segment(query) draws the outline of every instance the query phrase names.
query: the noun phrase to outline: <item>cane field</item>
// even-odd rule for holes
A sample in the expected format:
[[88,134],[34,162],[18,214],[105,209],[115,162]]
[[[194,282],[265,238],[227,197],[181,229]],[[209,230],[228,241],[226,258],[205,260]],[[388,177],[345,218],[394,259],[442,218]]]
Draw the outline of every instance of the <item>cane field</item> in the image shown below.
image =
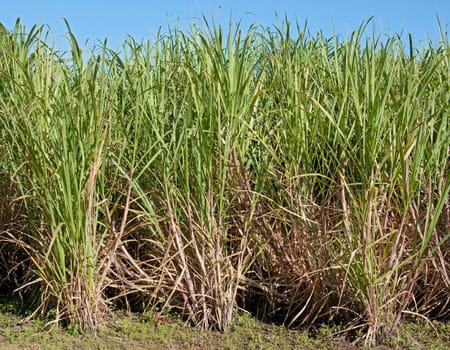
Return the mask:
[[[173,317],[195,333],[218,337],[236,332],[236,323],[265,322],[260,339],[276,339],[264,335],[268,328],[301,336],[327,333],[368,347],[391,343],[417,322],[448,338],[450,307],[450,48],[448,35],[441,25],[441,41],[417,45],[410,35],[374,35],[367,20],[347,38],[310,33],[306,25],[286,21],[270,29],[255,25],[245,28],[234,22],[225,28],[207,19],[188,30],[173,28],[140,43],[130,36],[119,51],[109,48],[107,40],[83,48],[66,22],[63,50],[46,27],[25,28],[18,19],[15,28],[0,28],[0,294],[6,310],[21,318],[20,325],[35,321],[45,329],[59,329],[82,335],[101,335],[119,313],[152,319],[153,323],[169,328]],[[13,330],[1,332],[15,338]]]

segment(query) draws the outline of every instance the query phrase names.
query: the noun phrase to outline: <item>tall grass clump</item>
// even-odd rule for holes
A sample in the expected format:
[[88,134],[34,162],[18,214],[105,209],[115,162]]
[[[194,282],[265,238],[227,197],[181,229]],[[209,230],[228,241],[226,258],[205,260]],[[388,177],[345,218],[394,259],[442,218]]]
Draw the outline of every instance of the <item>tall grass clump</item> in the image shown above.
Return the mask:
[[365,33],[370,20],[345,39],[309,34],[306,27],[292,27],[288,20],[278,27],[263,29],[231,25],[226,29],[207,21],[186,31],[159,32],[151,41],[126,40],[120,52],[112,51],[105,42],[84,53],[67,25],[69,50],[56,52],[41,28],[34,27],[28,32],[18,23],[12,32],[0,31],[0,124],[0,209],[2,289],[19,293],[40,313],[84,331],[95,330],[111,308],[177,310],[196,327],[226,331],[236,308],[244,308],[259,317],[294,327],[310,327],[323,323],[335,324],[350,334],[363,334],[367,345],[382,341],[396,333],[405,317],[445,318],[449,316],[449,236],[450,232],[449,125],[449,50],[447,34],[442,32],[441,44],[416,49],[410,36],[407,45],[397,36],[383,38]]
[[[267,297],[271,314],[279,311],[287,324],[330,319],[355,322],[353,328],[366,327],[366,341],[373,344],[396,328],[401,317],[407,314],[445,313],[448,308],[448,213],[449,180],[448,90],[441,85],[448,73],[448,47],[445,43],[436,51],[431,47],[425,52],[415,51],[413,47],[405,48],[399,38],[393,37],[383,42],[377,37],[363,37],[364,25],[342,44],[337,38],[307,37],[301,29],[294,39],[287,25],[266,36],[266,48],[269,59],[265,84],[267,95],[261,97],[267,132],[263,133],[266,157],[262,161],[272,180],[262,190],[270,201],[276,199],[277,214],[272,221],[273,230],[261,265],[272,278],[262,278],[272,290]],[[432,295],[424,296],[424,290],[433,290]]]
[[[233,35],[232,27],[226,36],[220,28],[213,27],[203,32],[195,28],[188,34],[175,31],[167,37],[158,37],[154,45],[139,44],[130,39],[125,46],[123,63],[123,88],[120,93],[126,107],[123,113],[129,116],[121,129],[137,148],[124,150],[125,158],[116,160],[124,175],[131,180],[134,202],[130,215],[140,220],[129,236],[139,246],[135,250],[142,272],[154,283],[144,288],[151,298],[144,303],[148,308],[154,303],[178,308],[194,324],[205,329],[225,330],[230,322],[240,281],[248,267],[251,256],[247,256],[247,246],[251,238],[250,226],[255,195],[249,193],[244,162],[251,134],[252,112],[258,97],[256,90],[258,75],[254,73],[258,60],[253,44],[255,40],[251,33],[244,37],[238,27]],[[146,159],[153,159],[153,166],[149,167]]]
[[72,49],[64,55],[58,55],[48,46],[42,28],[34,27],[28,34],[18,22],[11,36],[2,44],[2,97],[1,102],[3,139],[5,143],[4,157],[11,181],[18,193],[14,201],[22,201],[24,208],[22,225],[7,231],[7,238],[18,245],[25,253],[30,267],[20,289],[27,288],[27,299],[45,314],[54,309],[56,318],[85,330],[94,330],[103,314],[107,310],[99,281],[105,249],[103,245],[104,231],[98,222],[100,193],[98,189],[99,173],[102,167],[108,140],[111,115],[108,90],[106,82],[109,78],[102,56],[92,56],[87,63],[83,62],[82,52],[70,31],[69,36]]

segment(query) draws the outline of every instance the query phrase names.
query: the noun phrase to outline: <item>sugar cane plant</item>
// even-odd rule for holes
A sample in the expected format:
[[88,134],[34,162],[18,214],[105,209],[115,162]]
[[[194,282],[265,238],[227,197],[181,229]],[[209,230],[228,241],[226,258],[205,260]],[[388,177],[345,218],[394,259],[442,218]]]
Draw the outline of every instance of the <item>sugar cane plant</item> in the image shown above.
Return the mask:
[[406,43],[399,36],[383,37],[366,34],[367,21],[347,39],[310,34],[305,26],[292,26],[287,20],[278,27],[263,29],[253,26],[245,29],[236,23],[224,28],[207,19],[188,30],[173,29],[141,43],[129,37],[119,52],[109,49],[107,42],[81,49],[67,22],[66,50],[57,51],[42,27],[24,28],[19,21],[11,32],[0,29],[0,264],[2,290],[19,294],[30,312],[81,331],[96,331],[112,308],[176,310],[192,324],[203,329],[226,330],[236,309],[243,308],[262,318],[282,322],[289,327],[310,327],[326,321],[341,325],[344,331],[359,330],[367,344],[375,344],[394,334],[405,317],[445,318],[450,312],[450,224],[449,175],[450,129],[450,52],[447,33],[441,30],[441,41],[417,50],[410,35]]

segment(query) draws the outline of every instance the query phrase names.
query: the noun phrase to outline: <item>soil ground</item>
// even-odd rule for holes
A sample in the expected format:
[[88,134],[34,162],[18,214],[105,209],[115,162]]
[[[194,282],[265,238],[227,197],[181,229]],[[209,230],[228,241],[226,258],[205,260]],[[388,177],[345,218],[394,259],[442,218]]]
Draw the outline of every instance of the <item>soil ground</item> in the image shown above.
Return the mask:
[[[258,349],[326,349],[335,350],[340,349],[349,350],[365,348],[362,342],[354,344],[335,333],[332,329],[324,327],[317,330],[314,338],[305,331],[288,330],[284,327],[261,322],[248,315],[238,315],[227,333],[210,332],[202,332],[187,325],[175,317],[167,317],[156,319],[151,315],[140,315],[117,312],[112,315],[107,325],[95,336],[80,335],[75,332],[47,326],[43,321],[33,321],[22,325],[20,316],[3,309],[0,313],[0,350],[70,350],[74,349],[83,350],[109,350],[180,349],[184,350],[195,349],[227,349],[231,350]],[[386,345],[376,347],[377,350],[400,349],[450,349],[450,323],[440,323],[414,322],[403,325],[401,332]]]

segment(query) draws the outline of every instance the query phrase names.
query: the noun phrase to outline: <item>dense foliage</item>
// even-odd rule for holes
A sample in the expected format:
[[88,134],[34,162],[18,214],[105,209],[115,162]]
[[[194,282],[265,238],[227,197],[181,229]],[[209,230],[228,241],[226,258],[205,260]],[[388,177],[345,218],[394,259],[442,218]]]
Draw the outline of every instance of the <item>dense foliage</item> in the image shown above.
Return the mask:
[[411,314],[444,319],[450,315],[450,202],[449,198],[450,106],[450,47],[445,32],[440,43],[418,50],[411,43],[406,48],[399,37],[365,37],[364,25],[345,40],[310,35],[304,27],[293,30],[287,21],[278,28],[241,30],[237,25],[226,29],[206,23],[187,32],[175,30],[140,44],[129,37],[120,53],[108,48],[106,42],[84,53],[67,25],[70,49],[62,53],[50,46],[47,33],[37,26],[28,31],[18,23],[12,32],[0,32],[0,263],[2,292],[21,294],[29,309],[84,331],[95,330],[111,308],[178,310],[193,324],[204,329],[226,330],[236,306],[242,307],[263,318],[279,321],[293,328],[326,321],[365,331],[367,343],[374,343],[393,333],[401,320]]

